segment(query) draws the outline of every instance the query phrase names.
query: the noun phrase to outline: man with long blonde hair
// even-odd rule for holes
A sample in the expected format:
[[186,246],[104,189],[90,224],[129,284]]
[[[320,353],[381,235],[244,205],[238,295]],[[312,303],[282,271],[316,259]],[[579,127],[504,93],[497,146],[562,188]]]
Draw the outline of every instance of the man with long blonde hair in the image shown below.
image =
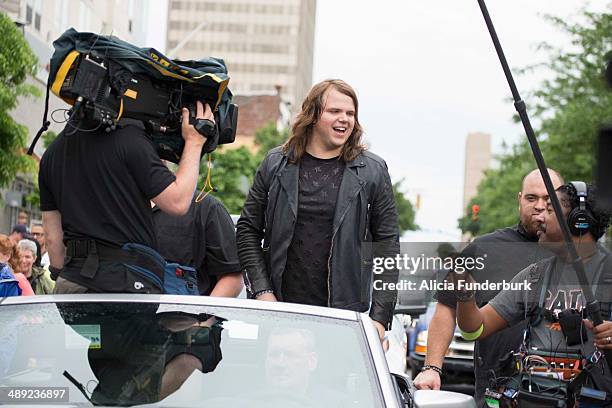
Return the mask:
[[[364,312],[369,310],[382,339],[392,317],[397,292],[386,290],[373,290],[372,256],[392,256],[399,251],[399,238],[397,212],[387,167],[382,159],[366,150],[361,141],[363,131],[358,119],[358,101],[354,90],[345,81],[334,79],[318,83],[308,93],[292,128],[292,135],[284,145],[270,150],[258,170],[237,225],[237,245],[248,291],[257,300],[280,301],[340,308]],[[397,271],[389,270],[375,278],[390,282],[397,279]]]

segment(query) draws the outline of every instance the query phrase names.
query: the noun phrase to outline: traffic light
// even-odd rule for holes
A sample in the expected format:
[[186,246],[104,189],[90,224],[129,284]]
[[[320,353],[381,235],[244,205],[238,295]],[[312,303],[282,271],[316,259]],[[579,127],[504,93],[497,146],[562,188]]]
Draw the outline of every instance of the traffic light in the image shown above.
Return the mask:
[[479,206],[478,204],[473,204],[472,207],[472,221],[476,221],[478,220]]

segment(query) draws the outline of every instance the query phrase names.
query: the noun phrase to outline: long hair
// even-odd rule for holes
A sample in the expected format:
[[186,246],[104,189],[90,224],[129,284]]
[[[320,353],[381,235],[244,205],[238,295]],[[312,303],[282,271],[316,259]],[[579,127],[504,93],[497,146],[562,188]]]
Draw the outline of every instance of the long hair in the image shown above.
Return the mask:
[[0,234],[0,253],[4,255],[9,257],[8,264],[14,272],[18,265],[19,259],[18,252],[15,244],[4,234]]
[[302,104],[302,110],[297,116],[292,128],[292,135],[283,146],[283,152],[289,156],[289,160],[293,163],[297,163],[305,153],[308,141],[312,134],[313,128],[321,116],[325,101],[323,97],[328,90],[333,89],[351,98],[355,106],[354,126],[353,131],[343,146],[341,151],[340,158],[346,162],[350,162],[366,148],[361,142],[363,131],[358,119],[358,102],[356,94],[353,88],[344,81],[337,79],[328,79],[313,86],[304,100]]

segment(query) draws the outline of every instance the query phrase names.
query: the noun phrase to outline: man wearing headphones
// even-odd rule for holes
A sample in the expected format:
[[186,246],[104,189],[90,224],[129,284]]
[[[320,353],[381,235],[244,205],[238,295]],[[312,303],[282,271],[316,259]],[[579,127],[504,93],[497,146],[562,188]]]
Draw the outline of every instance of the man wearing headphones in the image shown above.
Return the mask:
[[[537,245],[538,218],[546,210],[549,197],[539,169],[535,168],[525,175],[517,194],[518,208],[518,223],[477,237],[462,251],[461,256],[477,257],[484,256],[484,269],[472,272],[472,277],[479,282],[490,281],[496,282],[509,281],[522,269],[540,260],[553,255]],[[451,359],[445,362],[445,355],[452,340],[456,325],[456,304],[455,293],[451,290],[441,290],[436,293],[437,305],[428,329],[427,346],[427,353],[422,370],[413,381],[417,389],[441,389],[443,370],[453,371],[454,367]],[[482,341],[476,341],[474,347],[474,398],[479,406],[484,405],[484,393],[488,383],[489,372],[497,367],[500,354],[515,350],[521,343],[525,324],[520,324],[508,328]],[[483,306],[497,294],[499,290],[477,290],[475,297],[478,305]],[[552,169],[547,169],[554,187],[557,188],[565,183],[560,174]]]
[[[582,326],[583,309],[585,305],[584,297],[564,241],[561,229],[551,206],[539,216],[540,225],[538,232],[539,244],[551,250],[555,255],[527,267],[516,275],[511,283],[523,283],[523,289],[502,291],[484,306],[479,309],[474,298],[474,292],[465,283],[462,287],[458,283],[474,281],[469,275],[454,274],[455,292],[458,301],[456,310],[458,325],[464,336],[476,339],[482,339],[504,328],[526,320],[531,321],[526,345],[528,351],[538,350],[539,354],[550,355],[577,350],[585,357],[593,356],[594,345],[601,350],[612,350],[612,325],[610,311],[612,291],[608,282],[612,276],[612,256],[596,243],[603,236],[610,223],[610,214],[598,207],[595,186],[588,186],[583,182],[573,182],[557,188],[557,195],[560,201],[564,219],[568,222],[573,240],[596,298],[600,301],[604,323],[595,328],[587,321],[583,324],[591,330],[584,330]],[[599,365],[589,371],[595,388],[606,392],[607,401],[612,401],[612,376],[603,359],[599,359]],[[576,320],[576,332],[566,331],[565,316],[573,316]]]

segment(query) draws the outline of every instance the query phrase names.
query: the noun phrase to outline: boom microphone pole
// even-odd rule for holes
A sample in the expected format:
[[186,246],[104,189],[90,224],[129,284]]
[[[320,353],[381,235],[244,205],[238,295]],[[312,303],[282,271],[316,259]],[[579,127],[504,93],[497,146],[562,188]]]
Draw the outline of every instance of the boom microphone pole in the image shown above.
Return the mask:
[[[542,177],[559,225],[563,234],[564,240],[574,268],[576,272],[586,304],[586,310],[594,325],[600,325],[603,321],[601,314],[599,302],[595,299],[587,278],[582,261],[577,252],[571,237],[567,221],[563,218],[560,203],[553,186],[544,160],[527,113],[525,102],[521,99],[490,16],[484,0],[478,0],[479,5],[495,48],[514,99],[514,105],[519,115],[525,131],[532,151]],[[612,350],[602,350],[609,368],[612,370]]]

